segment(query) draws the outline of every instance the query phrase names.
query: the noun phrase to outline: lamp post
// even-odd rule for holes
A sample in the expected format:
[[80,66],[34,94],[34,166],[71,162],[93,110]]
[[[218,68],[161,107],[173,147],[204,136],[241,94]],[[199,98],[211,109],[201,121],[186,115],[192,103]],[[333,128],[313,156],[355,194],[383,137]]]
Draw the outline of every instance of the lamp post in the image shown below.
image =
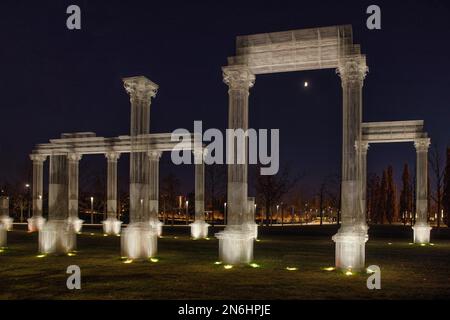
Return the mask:
[[227,204],[225,201],[224,206],[224,225],[228,224],[227,223]]
[[[281,206],[277,205],[276,207],[276,211],[277,217],[278,218],[279,211],[279,207]],[[271,225],[273,225],[273,218],[271,218]]]
[[24,185],[26,186],[25,187],[27,191],[27,200],[28,214],[27,218],[30,218],[31,214],[30,197],[30,184],[28,183]]
[[185,202],[185,208],[186,214],[185,212],[186,216],[186,225],[190,224],[189,223],[189,215],[188,208],[189,202],[187,199]]
[[91,196],[90,198],[91,208],[91,224],[94,224],[94,213],[93,209],[94,197]]

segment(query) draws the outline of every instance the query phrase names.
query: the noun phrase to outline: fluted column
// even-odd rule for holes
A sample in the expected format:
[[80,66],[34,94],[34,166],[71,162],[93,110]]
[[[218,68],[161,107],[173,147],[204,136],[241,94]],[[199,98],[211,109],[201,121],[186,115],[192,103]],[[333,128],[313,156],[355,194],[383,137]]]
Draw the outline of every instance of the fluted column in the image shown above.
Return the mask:
[[105,154],[107,161],[107,219],[102,222],[104,234],[111,235],[116,235],[120,234],[120,229],[122,222],[117,219],[117,168],[118,160],[120,157],[120,153],[116,152],[109,152]]
[[69,217],[69,222],[73,225],[75,232],[80,232],[82,227],[83,220],[79,219],[78,215],[79,193],[79,162],[82,158],[81,154],[75,153],[69,153],[67,157],[68,161],[68,203],[69,207],[68,211]]
[[195,221],[191,225],[191,237],[195,239],[208,238],[208,229],[209,225],[205,221],[204,189],[204,176],[205,172],[204,161],[204,150],[193,150],[194,157],[195,171]]
[[[253,234],[243,226],[245,217],[248,210],[247,168],[248,164],[248,156],[247,151],[248,139],[239,139],[234,136],[233,137],[227,136],[228,185],[227,186],[227,225],[224,232],[217,234],[219,240],[219,255],[221,260],[227,263],[249,263],[253,258]],[[237,65],[222,68],[224,81],[228,85],[229,103],[228,126],[229,129],[237,130],[242,129],[245,133],[248,129],[248,107],[249,89],[254,86],[255,79],[254,75],[247,66]],[[229,147],[234,144],[233,150]]]
[[156,96],[158,86],[145,77],[139,76],[123,79],[125,89],[130,96],[131,110],[130,141],[131,145],[130,162],[130,223],[125,230],[121,239],[122,249],[122,255],[132,259],[146,259],[156,254],[157,248],[157,236],[153,229],[148,222],[149,216],[148,160],[147,154],[149,150],[148,137],[150,130],[150,109],[151,99]]
[[69,199],[68,186],[69,183],[68,156],[56,154],[50,156],[49,183],[49,214],[48,221],[39,232],[39,252],[46,254],[64,254],[76,248],[76,233],[68,219],[69,217],[69,208],[68,203]]
[[158,215],[159,211],[159,163],[162,153],[161,151],[152,150],[148,152],[149,178],[149,222],[152,227],[157,231],[158,236],[162,236],[162,227],[163,223],[159,219]]
[[31,154],[30,157],[32,161],[33,172],[32,191],[32,209],[33,215],[28,221],[28,230],[31,232],[39,231],[42,227],[45,222],[43,215],[43,167],[47,156],[38,154]]
[[416,156],[416,221],[414,227],[414,242],[420,244],[426,244],[430,243],[430,232],[432,228],[429,226],[428,219],[428,151],[430,144],[430,138],[424,138],[415,140]]
[[360,225],[363,230],[368,228],[367,223],[366,211],[367,185],[367,155],[369,147],[369,143],[366,141],[362,141],[358,144],[356,144],[356,148],[358,155],[359,159],[358,176],[358,180],[360,185],[358,189],[360,190],[359,204],[358,213],[356,221],[356,225]]
[[359,223],[361,219],[361,210],[360,206],[361,196],[361,179],[358,175],[360,166],[359,161],[360,161],[356,146],[361,142],[362,104],[362,93],[363,83],[368,70],[364,56],[358,55],[352,55],[341,58],[337,71],[341,79],[343,94],[343,136],[341,205],[342,219],[341,228],[333,238],[336,243],[336,268],[343,270],[351,269],[354,270],[360,270],[364,268],[365,262],[365,243],[368,239],[366,225]]

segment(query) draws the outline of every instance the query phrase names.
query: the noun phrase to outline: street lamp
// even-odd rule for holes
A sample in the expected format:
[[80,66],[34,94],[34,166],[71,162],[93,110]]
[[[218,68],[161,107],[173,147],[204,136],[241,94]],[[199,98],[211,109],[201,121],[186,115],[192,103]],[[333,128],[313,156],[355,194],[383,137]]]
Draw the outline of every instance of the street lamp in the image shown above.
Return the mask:
[[91,224],[94,224],[94,218],[93,214],[94,214],[93,208],[94,198],[93,196],[90,197],[91,209]]
[[30,197],[30,185],[31,184],[27,183],[26,182],[25,187],[27,190],[27,200],[28,214],[28,218],[30,218],[31,214]]
[[227,204],[225,201],[224,206],[224,225],[228,224],[227,223]]
[[186,216],[186,225],[188,225],[189,221],[188,208],[189,202],[187,199],[185,202],[185,208],[186,214],[185,212]]

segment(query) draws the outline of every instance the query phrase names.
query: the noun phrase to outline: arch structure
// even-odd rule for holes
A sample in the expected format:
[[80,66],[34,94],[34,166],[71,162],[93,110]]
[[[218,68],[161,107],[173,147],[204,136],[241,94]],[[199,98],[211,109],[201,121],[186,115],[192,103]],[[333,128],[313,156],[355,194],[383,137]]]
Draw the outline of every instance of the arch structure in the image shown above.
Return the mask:
[[[414,140],[418,154],[418,214],[420,218],[414,227],[416,243],[429,241],[429,226],[423,218],[426,213],[426,152],[430,140],[418,132],[407,131],[421,126],[403,122],[406,131],[402,131],[402,126],[395,123],[362,124],[362,92],[364,81],[368,71],[365,55],[361,53],[360,45],[353,43],[352,29],[351,25],[344,25],[244,36],[238,36],[236,40],[236,55],[228,58],[228,65],[222,68],[224,81],[228,86],[229,104],[228,129],[248,129],[248,100],[250,88],[254,87],[256,75],[274,73],[326,69],[334,69],[341,79],[343,98],[342,194],[341,199],[342,222],[339,231],[333,238],[336,245],[336,268],[344,270],[362,270],[365,265],[365,244],[368,240],[368,228],[365,215],[365,189],[362,185],[362,168],[365,163],[362,159],[364,152],[362,146],[369,143],[393,142],[396,135],[403,141],[404,137],[417,135]],[[253,258],[254,229],[255,225],[248,203],[247,163],[239,164],[235,154],[234,164],[228,164],[227,209],[228,218],[225,230],[215,235],[219,240],[219,255],[222,261],[232,264],[250,262]],[[235,144],[241,143],[242,150],[247,150],[248,142],[237,140]]]
[[[122,255],[131,259],[146,259],[155,255],[157,251],[157,237],[162,235],[162,223],[158,220],[159,188],[159,161],[163,152],[172,151],[193,152],[195,161],[195,220],[191,227],[192,238],[206,238],[208,234],[208,225],[205,221],[204,210],[204,166],[203,157],[206,150],[194,133],[176,135],[181,140],[173,141],[171,133],[149,134],[150,116],[150,99],[155,96],[157,86],[145,77],[132,77],[123,80],[131,101],[131,126],[130,135],[110,138],[98,137],[93,132],[69,133],[62,134],[60,139],[52,139],[47,143],[37,145],[30,156],[33,163],[33,174],[32,197],[33,215],[28,221],[29,232],[39,231],[39,251],[44,254],[52,253],[61,254],[76,249],[76,233],[81,231],[83,221],[78,216],[78,196],[79,162],[85,155],[104,154],[107,161],[107,218],[103,223],[104,234],[119,235],[122,223],[117,217],[117,163],[123,153],[130,153],[130,223],[123,229],[121,240]],[[43,217],[42,211],[43,199],[43,169],[46,158],[50,158],[49,173],[49,209],[48,222]]]

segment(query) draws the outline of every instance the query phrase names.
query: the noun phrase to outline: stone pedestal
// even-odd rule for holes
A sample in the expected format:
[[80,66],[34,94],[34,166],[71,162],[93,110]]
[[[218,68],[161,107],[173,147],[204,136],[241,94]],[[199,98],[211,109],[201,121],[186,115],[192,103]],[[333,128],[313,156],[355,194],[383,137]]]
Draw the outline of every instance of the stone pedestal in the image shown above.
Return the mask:
[[61,255],[66,254],[76,249],[76,234],[73,228],[71,223],[66,220],[51,220],[43,226],[43,227],[39,232],[39,252],[42,254],[52,254]]
[[139,222],[130,224],[122,230],[121,245],[122,252],[121,253],[122,257],[134,260],[146,260],[150,258],[155,256],[157,252],[157,232],[147,223],[143,222]]
[[0,224],[3,224],[4,228],[8,231],[12,231],[13,227],[13,219],[8,216],[1,216],[0,219]]
[[158,220],[152,220],[149,222],[151,229],[152,227],[155,231],[158,237],[161,237],[162,235],[162,228],[164,224],[164,223]]
[[252,233],[254,239],[256,240],[258,237],[258,227],[257,223],[251,222],[247,223],[246,222],[243,226],[244,229],[251,233]]
[[103,226],[103,233],[109,235],[119,235],[121,230],[122,221],[121,221],[114,217],[112,217],[107,219],[102,222]]
[[46,219],[41,216],[33,216],[27,220],[28,224],[28,231],[31,232],[37,232],[41,230],[46,222]]
[[222,232],[218,233],[215,235],[219,240],[219,258],[223,263],[228,264],[246,264],[250,263],[253,259],[253,253],[254,235],[253,233],[243,229],[240,225],[235,227],[228,227]]
[[191,237],[196,240],[199,239],[204,239],[208,237],[208,232],[209,224],[202,220],[198,220],[191,224],[190,223],[191,231]]
[[336,254],[335,258],[336,264],[336,269],[345,271],[348,270],[355,271],[359,271],[364,270],[365,266],[365,245],[368,240],[368,236],[366,232],[362,231],[340,231],[332,238],[336,245]]
[[68,218],[68,222],[70,223],[72,227],[75,232],[76,233],[77,233],[81,232],[83,223],[84,221],[74,216],[72,216]]
[[414,231],[414,243],[419,244],[429,244],[430,242],[430,236],[432,227],[425,223],[426,224],[417,224],[417,223],[412,227]]
[[0,223],[0,248],[8,246],[7,245],[7,231],[5,227]]

